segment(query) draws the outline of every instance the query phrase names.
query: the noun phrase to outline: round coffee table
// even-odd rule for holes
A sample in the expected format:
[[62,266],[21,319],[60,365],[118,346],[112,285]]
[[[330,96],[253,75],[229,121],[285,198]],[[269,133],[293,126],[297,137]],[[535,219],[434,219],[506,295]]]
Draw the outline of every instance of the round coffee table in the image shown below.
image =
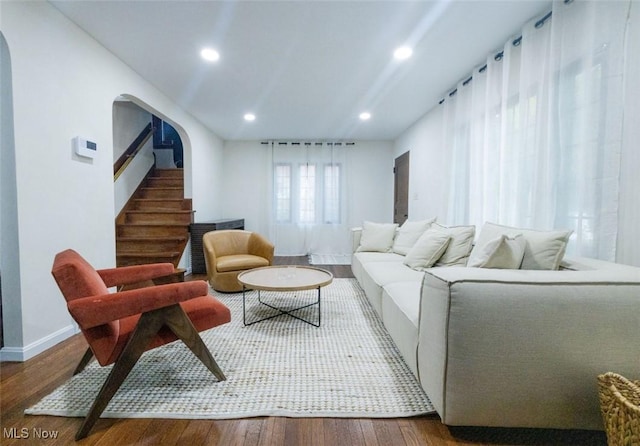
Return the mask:
[[[321,288],[331,283],[333,279],[332,273],[319,268],[304,266],[271,266],[253,269],[238,274],[238,281],[243,285],[243,321],[245,326],[250,325],[282,315],[287,315],[317,327],[320,327],[321,317],[320,303],[321,299]],[[292,292],[311,289],[317,289],[317,299],[312,303],[292,309],[283,309],[262,301],[260,291]],[[249,322],[246,319],[246,290],[258,290],[258,303],[278,311],[276,314]],[[317,324],[313,322],[300,317],[292,313],[316,305],[318,308]]]

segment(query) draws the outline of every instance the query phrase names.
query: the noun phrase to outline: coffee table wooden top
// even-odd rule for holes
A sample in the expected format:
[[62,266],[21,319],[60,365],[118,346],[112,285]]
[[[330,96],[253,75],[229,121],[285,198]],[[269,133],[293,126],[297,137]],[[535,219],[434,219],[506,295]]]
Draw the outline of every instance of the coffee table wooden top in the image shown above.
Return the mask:
[[304,266],[282,266],[271,266],[253,269],[243,272],[238,275],[238,281],[247,288],[256,290],[279,291],[293,291],[319,288],[327,285],[331,283],[333,279],[332,273],[319,268]]

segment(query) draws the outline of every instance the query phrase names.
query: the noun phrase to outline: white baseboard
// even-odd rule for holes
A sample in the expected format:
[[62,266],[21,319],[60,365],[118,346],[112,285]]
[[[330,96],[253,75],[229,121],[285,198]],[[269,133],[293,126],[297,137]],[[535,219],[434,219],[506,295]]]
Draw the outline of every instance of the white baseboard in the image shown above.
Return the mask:
[[30,344],[24,347],[3,347],[0,351],[0,362],[23,362],[43,352],[79,332],[77,326],[72,324],[53,333]]

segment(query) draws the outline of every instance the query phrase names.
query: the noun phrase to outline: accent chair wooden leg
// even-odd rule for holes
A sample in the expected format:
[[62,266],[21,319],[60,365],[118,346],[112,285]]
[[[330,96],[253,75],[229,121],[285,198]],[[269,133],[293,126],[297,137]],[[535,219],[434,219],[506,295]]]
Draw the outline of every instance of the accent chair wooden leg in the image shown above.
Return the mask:
[[90,347],[88,347],[73,373],[73,375],[75,375],[83,371],[86,366],[91,361],[94,356],[92,351]]
[[202,340],[198,332],[189,318],[184,311],[178,304],[167,308],[166,317],[166,324],[180,340],[189,347],[196,356],[216,377],[220,381],[226,380],[225,375]]
[[191,321],[178,303],[142,314],[133,333],[104,383],[82,425],[76,434],[76,441],[85,438],[108,404],[146,349],[150,341],[157,333],[163,325],[167,325],[191,350],[221,382],[226,379],[222,371],[217,364],[196,330]]
[[137,361],[144,352],[151,339],[158,331],[164,323],[164,314],[167,308],[162,308],[141,315],[134,331],[103,385],[79,430],[77,431],[75,439],[78,440],[85,438],[112,398],[135,365]]

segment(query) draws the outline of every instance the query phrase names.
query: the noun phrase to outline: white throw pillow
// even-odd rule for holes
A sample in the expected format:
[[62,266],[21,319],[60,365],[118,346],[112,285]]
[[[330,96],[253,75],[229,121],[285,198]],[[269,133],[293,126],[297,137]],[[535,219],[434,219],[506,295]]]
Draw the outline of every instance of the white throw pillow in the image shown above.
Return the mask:
[[526,245],[526,239],[520,234],[516,235],[515,237],[511,238],[503,234],[499,237],[490,241],[483,246],[476,245],[473,249],[467,264],[468,267],[490,268],[501,269],[519,269],[522,262]]
[[390,251],[398,225],[390,223],[377,223],[365,221],[363,227],[359,248],[356,250],[360,252],[366,251],[377,252],[386,252]]
[[432,267],[443,254],[451,240],[451,236],[441,231],[430,229],[425,231],[407,254],[403,263],[413,269],[421,270]]
[[450,236],[451,238],[446,250],[435,266],[447,266],[466,265],[468,258],[473,246],[473,242],[475,234],[475,226],[453,226],[449,227],[443,226],[435,222],[431,228],[440,231]]
[[557,270],[564,256],[569,238],[572,232],[571,230],[554,230],[546,231],[505,226],[492,223],[486,221],[481,230],[476,245],[482,246],[503,234],[512,237],[518,234],[522,234],[526,241],[526,245],[523,259],[520,269],[531,270]]
[[407,255],[407,254],[417,241],[432,224],[437,218],[432,219],[417,221],[410,221],[408,220],[403,223],[398,230],[392,248],[393,252],[403,255]]

